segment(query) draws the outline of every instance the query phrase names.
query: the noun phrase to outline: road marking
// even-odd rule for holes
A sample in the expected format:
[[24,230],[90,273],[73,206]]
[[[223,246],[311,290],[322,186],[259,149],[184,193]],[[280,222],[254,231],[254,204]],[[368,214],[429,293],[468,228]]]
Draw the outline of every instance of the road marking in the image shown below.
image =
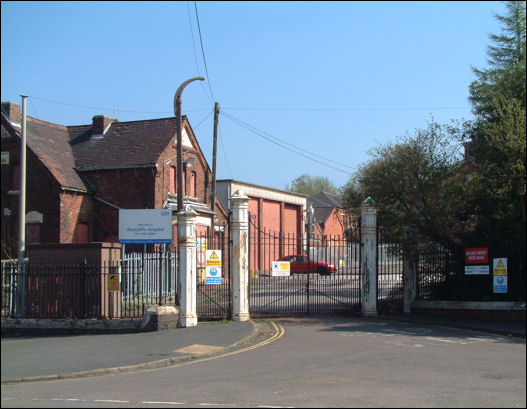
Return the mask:
[[146,404],[152,404],[156,405],[159,404],[176,405],[183,405],[186,403],[178,402],[171,402],[153,401],[143,401],[139,403]]
[[93,401],[95,402],[99,402],[116,403],[130,403],[130,401],[118,400],[113,400],[97,399]]
[[173,365],[168,367],[157,368],[151,370],[162,369],[167,369],[195,364],[195,363],[208,361],[234,355],[241,353],[261,347],[273,342],[282,337],[285,333],[285,329],[279,324],[270,321],[272,325],[275,330],[275,334],[270,338],[259,343],[255,345],[238,350],[215,356],[206,358],[198,359],[191,361]]
[[465,342],[459,341],[454,341],[442,338],[431,337],[427,337],[426,339],[438,341],[449,343],[458,344],[466,344]]

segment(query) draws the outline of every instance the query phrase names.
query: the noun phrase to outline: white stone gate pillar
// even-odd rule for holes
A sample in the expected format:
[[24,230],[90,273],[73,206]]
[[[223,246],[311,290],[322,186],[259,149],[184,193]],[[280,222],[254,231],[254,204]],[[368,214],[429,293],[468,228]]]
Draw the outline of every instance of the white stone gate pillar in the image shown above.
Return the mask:
[[248,292],[249,268],[248,228],[248,204],[249,198],[242,192],[238,190],[230,197],[232,210],[231,223],[232,251],[231,262],[232,280],[232,295],[233,315],[232,319],[235,321],[246,321],[250,320]]
[[361,293],[362,314],[366,316],[371,315],[377,315],[377,215],[377,209],[373,200],[369,196],[363,203],[361,207],[361,260],[362,284]]
[[178,271],[180,287],[180,312],[179,327],[191,327],[197,325],[197,292],[196,245],[196,218],[197,214],[190,206],[186,206],[183,210],[177,213],[178,241],[178,248],[179,256]]

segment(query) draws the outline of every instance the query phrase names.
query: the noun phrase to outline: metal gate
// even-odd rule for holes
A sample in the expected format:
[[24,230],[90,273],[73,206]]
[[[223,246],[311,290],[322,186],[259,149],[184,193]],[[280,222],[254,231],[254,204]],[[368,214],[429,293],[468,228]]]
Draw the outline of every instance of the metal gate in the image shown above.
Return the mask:
[[[207,234],[197,235],[197,314],[199,320],[213,320],[230,319],[232,314],[231,297],[230,251],[228,232],[219,232],[213,237]],[[214,250],[214,256],[219,258],[222,263],[216,262],[213,268],[207,271],[207,250],[210,251]]]
[[[361,312],[360,279],[360,242],[358,232],[350,234],[347,238],[337,237],[304,237],[291,234],[277,234],[257,227],[253,219],[249,214],[249,303],[251,316],[285,316],[315,314],[356,314]],[[272,269],[273,261],[290,261],[291,276],[273,276]]]
[[404,301],[403,276],[403,261],[404,257],[403,250],[403,245],[400,239],[391,239],[382,233],[382,229],[378,228],[377,231],[377,310],[379,314],[397,313],[403,311]]

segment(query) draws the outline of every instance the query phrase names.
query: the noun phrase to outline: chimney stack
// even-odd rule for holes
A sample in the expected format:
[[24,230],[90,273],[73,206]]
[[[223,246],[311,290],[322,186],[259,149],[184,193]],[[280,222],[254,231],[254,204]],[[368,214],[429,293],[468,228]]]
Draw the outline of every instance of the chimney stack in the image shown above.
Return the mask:
[[10,102],[2,102],[1,105],[1,111],[6,115],[8,119],[11,123],[20,124],[21,122],[21,116],[20,105],[16,103],[12,102],[8,101]]
[[106,115],[97,115],[92,118],[92,135],[103,135],[109,124],[113,122],[117,122],[117,120],[113,118],[105,116]]

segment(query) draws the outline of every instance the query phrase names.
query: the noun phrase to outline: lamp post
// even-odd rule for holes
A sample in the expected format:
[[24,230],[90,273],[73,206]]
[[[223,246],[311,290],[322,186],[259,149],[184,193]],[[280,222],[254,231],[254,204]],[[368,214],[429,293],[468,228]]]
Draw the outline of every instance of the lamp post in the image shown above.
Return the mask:
[[25,259],[24,261],[26,242],[26,222],[25,218],[26,206],[26,138],[27,129],[26,124],[26,103],[27,95],[20,95],[22,99],[21,137],[20,154],[20,175],[19,198],[19,209],[18,254],[19,289],[19,307],[18,312],[22,318],[26,318],[27,285],[26,278]]
[[181,125],[182,121],[181,116],[181,95],[184,89],[189,83],[197,80],[204,81],[204,77],[196,77],[189,79],[182,83],[177,90],[174,99],[174,111],[176,119],[177,145],[177,212],[183,210],[183,175],[182,152],[182,136]]

